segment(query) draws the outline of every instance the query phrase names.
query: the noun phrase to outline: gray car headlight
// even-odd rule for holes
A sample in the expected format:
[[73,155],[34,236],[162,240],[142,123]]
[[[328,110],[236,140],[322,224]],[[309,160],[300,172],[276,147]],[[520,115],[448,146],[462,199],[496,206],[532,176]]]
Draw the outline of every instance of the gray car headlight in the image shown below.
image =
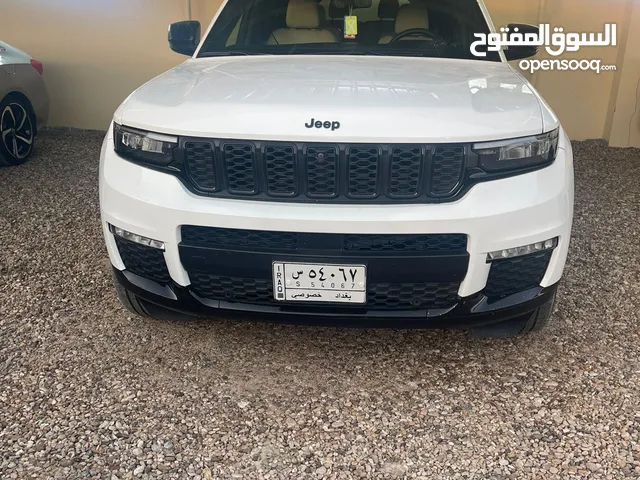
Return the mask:
[[114,133],[115,151],[122,157],[129,160],[139,162],[160,166],[166,166],[174,160],[173,153],[174,149],[178,146],[178,137],[139,130],[114,124]]
[[479,157],[479,163],[482,168],[488,171],[520,169],[551,163],[556,159],[559,137],[559,128],[554,131],[539,135],[508,140],[473,144],[473,150]]

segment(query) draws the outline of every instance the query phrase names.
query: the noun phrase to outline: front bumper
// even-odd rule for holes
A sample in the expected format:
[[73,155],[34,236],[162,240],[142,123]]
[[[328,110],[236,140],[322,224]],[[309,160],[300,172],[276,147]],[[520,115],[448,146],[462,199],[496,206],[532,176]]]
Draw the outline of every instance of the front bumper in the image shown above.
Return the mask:
[[[434,326],[460,326],[466,322],[489,323],[533,309],[554,291],[564,269],[569,244],[573,214],[573,164],[571,146],[566,136],[562,135],[558,157],[550,167],[528,174],[476,185],[459,201],[436,205],[343,205],[279,203],[199,197],[188,191],[175,177],[135,165],[120,158],[113,151],[113,139],[110,131],[103,145],[100,172],[100,199],[102,219],[109,257],[121,283],[150,302],[184,313],[211,315],[217,311],[271,314],[283,317],[286,312],[304,316],[377,318],[390,316],[426,320]],[[351,315],[317,307],[308,310],[286,307],[200,300],[191,295],[192,283],[182,241],[182,225],[281,232],[299,232],[307,234],[463,234],[467,236],[466,258],[457,293],[460,299],[456,306],[446,310],[377,311],[370,310]],[[486,260],[488,252],[540,242],[559,237],[559,243],[545,266],[544,274],[534,288],[496,300],[484,295],[491,267]],[[166,296],[126,269],[109,224],[165,243],[164,256],[170,280]],[[423,268],[426,281],[431,274],[428,263]],[[316,260],[332,263],[335,259],[324,257]],[[419,276],[422,270],[415,270],[412,275]]]
[[190,316],[267,321],[282,323],[291,323],[320,326],[334,326],[378,328],[447,329],[479,327],[527,317],[541,306],[554,300],[557,290],[557,284],[546,288],[537,287],[497,300],[492,300],[481,293],[462,299],[452,308],[444,312],[430,312],[426,310],[396,311],[385,311],[369,310],[356,313],[347,313],[317,306],[312,310],[304,307],[288,306],[281,307],[206,300],[198,297],[187,287],[183,287],[173,282],[168,285],[161,287],[156,283],[131,273],[113,268],[114,279],[122,286],[140,298],[153,316],[154,306]]

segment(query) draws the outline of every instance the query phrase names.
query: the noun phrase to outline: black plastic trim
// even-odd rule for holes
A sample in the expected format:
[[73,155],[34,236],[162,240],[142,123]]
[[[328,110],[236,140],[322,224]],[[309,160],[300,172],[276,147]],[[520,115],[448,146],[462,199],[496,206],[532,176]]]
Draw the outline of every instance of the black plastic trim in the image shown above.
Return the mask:
[[[367,281],[372,283],[441,282],[462,282],[467,272],[469,260],[469,253],[453,254],[434,254],[427,256],[421,256],[417,254],[401,256],[392,252],[384,256],[363,255],[356,252],[332,252],[331,261],[347,265],[365,265],[367,269]],[[321,252],[289,253],[284,254],[265,252],[251,252],[189,246],[181,244],[179,248],[181,261],[186,271],[201,271],[223,275],[262,279],[272,279],[272,263],[277,262],[302,263],[327,263],[327,256]]]
[[540,284],[548,269],[554,250],[547,250],[507,259],[499,259],[492,262],[485,290],[486,294],[492,297],[496,297],[507,296],[521,290],[529,288]]
[[268,306],[211,301],[197,298],[189,289],[173,282],[168,286],[160,286],[156,283],[127,272],[120,271],[114,268],[114,277],[119,284],[142,300],[167,310],[198,317],[233,318],[244,320],[257,320],[283,323],[376,328],[435,328],[439,329],[454,328],[467,328],[493,324],[520,317],[531,313],[554,298],[557,290],[557,284],[547,288],[537,287],[497,300],[491,300],[481,293],[465,298],[460,299],[456,306],[448,310],[390,311],[369,310],[362,312],[349,312],[319,307]]
[[387,256],[391,254],[398,255],[424,256],[436,254],[467,254],[468,235],[462,234],[349,234],[293,232],[235,229],[189,225],[181,225],[181,245],[197,247],[254,252],[323,254],[328,256],[348,254],[373,256],[378,255]]

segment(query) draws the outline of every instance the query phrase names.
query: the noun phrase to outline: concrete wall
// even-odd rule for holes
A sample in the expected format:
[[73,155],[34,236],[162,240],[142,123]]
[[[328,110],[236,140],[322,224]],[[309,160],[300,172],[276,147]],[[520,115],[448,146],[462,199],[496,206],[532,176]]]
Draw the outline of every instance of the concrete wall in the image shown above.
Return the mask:
[[[46,79],[52,99],[51,125],[106,129],[115,108],[134,88],[185,59],[169,50],[166,39],[168,23],[187,18],[187,1],[181,0],[0,0],[0,35],[3,40],[28,52],[44,63]],[[640,145],[640,114],[635,110],[640,100],[636,97],[640,65],[640,2],[636,0],[485,0],[497,27],[503,26],[510,22],[538,23],[542,22],[562,26],[573,32],[600,32],[605,23],[618,23],[618,47],[601,47],[584,49],[574,54],[566,53],[562,58],[601,59],[604,64],[617,64],[617,72],[541,72],[528,76],[555,110],[573,139],[608,138],[613,146]],[[221,0],[192,0],[192,17],[207,26]],[[541,59],[547,57],[546,52],[540,54]]]

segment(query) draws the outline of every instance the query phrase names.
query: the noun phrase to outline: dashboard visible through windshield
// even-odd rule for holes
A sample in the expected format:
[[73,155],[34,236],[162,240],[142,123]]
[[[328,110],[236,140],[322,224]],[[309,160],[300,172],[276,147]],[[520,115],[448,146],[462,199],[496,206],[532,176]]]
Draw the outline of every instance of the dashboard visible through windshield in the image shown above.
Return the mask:
[[295,54],[413,56],[472,59],[499,62],[499,56],[494,52],[480,58],[472,56],[470,49],[476,33],[489,33],[489,28],[477,0],[242,0],[229,0],[221,12],[198,53],[198,57],[241,55],[291,55]]

